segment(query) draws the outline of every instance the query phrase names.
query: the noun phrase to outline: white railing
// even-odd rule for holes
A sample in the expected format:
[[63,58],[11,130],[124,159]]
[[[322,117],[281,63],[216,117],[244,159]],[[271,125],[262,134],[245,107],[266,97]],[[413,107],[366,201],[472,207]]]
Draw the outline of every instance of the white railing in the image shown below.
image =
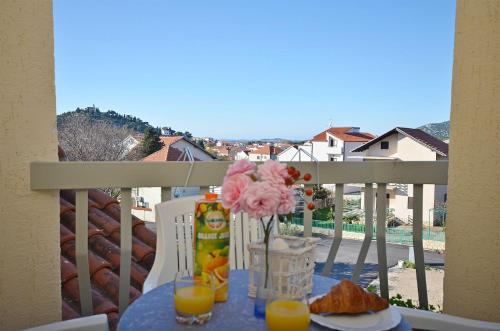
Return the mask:
[[[76,258],[82,315],[92,315],[92,304],[88,256],[87,228],[88,204],[88,189],[110,187],[121,189],[121,240],[119,307],[121,315],[127,307],[130,282],[131,246],[132,241],[131,224],[131,189],[139,187],[162,187],[162,202],[170,198],[171,187],[188,186],[200,186],[204,192],[211,186],[220,186],[230,162],[213,162],[203,161],[194,163],[184,162],[35,162],[31,164],[30,183],[32,190],[76,189]],[[423,184],[447,184],[448,161],[416,161],[412,162],[390,161],[372,161],[370,162],[287,162],[304,173],[309,172],[314,178],[304,186],[310,187],[316,184],[335,184],[335,226],[334,239],[323,272],[325,276],[331,272],[342,238],[343,194],[345,184],[365,183],[365,219],[366,227],[365,236],[353,274],[353,280],[358,281],[364,264],[372,236],[374,210],[373,197],[376,188],[376,220],[385,220],[387,207],[386,190],[388,183],[414,184],[413,235],[413,239],[419,300],[420,306],[427,306],[427,293],[422,238],[423,216]],[[389,298],[385,233],[385,222],[377,222],[377,247],[381,296]],[[312,236],[312,212],[305,208],[304,213],[304,236]]]

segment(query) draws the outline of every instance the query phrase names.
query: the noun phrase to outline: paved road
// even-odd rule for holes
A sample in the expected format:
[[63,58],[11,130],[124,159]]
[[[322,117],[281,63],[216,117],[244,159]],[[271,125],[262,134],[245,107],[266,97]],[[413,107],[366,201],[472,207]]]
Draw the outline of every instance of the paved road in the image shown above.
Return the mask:
[[[358,257],[362,242],[357,240],[343,239],[330,276],[338,279],[345,278],[351,278],[354,267]],[[365,266],[361,275],[360,280],[361,285],[366,286],[378,276],[377,253],[376,243],[372,241],[365,263]],[[389,267],[396,265],[399,260],[408,260],[408,247],[403,245],[387,244],[387,262]],[[330,248],[333,241],[330,237],[321,240],[317,247],[316,262],[316,272],[321,273]],[[424,254],[425,263],[444,263],[444,255],[439,253],[427,251]]]

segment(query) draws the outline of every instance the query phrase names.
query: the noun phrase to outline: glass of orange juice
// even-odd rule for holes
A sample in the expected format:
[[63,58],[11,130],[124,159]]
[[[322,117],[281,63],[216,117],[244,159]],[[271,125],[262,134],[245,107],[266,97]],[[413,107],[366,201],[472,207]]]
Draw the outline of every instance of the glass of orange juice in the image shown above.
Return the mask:
[[187,271],[179,271],[176,275],[174,282],[174,301],[176,313],[176,322],[184,324],[203,324],[211,319],[213,304],[214,306],[215,290],[215,282],[212,275],[207,275],[200,280],[194,280],[191,272]]
[[274,295],[272,301],[266,305],[266,311],[265,315],[267,327],[269,331],[307,331],[310,323],[310,317],[309,308],[306,299],[306,294],[304,288],[296,287],[293,292],[293,295]]

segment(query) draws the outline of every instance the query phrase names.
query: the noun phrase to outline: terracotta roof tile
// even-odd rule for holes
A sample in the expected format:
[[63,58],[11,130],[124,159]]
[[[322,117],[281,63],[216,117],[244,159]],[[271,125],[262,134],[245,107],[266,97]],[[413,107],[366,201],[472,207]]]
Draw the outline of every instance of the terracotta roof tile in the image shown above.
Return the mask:
[[[162,136],[160,138],[164,145],[161,149],[143,158],[142,161],[178,161],[182,153],[182,151],[172,146],[174,144],[180,140],[183,140],[188,143],[192,145],[193,147],[203,151],[208,156],[213,159],[215,158],[199,146],[190,140],[185,138],[182,136]],[[201,160],[195,157],[196,162]]]
[[[98,190],[89,190],[88,232],[89,248],[89,267],[90,271],[94,314],[107,313],[110,330],[115,330],[119,321],[118,305],[120,253],[120,207],[117,200]],[[75,192],[71,190],[61,190],[60,209],[61,281],[63,302],[62,307],[62,315],[64,320],[80,317],[80,308],[78,284],[78,277],[75,264],[75,231],[76,218],[74,202],[75,198]],[[144,222],[133,215],[132,224],[132,250],[130,303],[141,295],[142,286],[153,263],[155,255],[156,236],[153,232],[146,228]]]
[[366,142],[376,137],[370,133],[362,132],[348,132],[354,128],[352,127],[336,127],[334,128],[330,128],[318,134],[313,137],[312,141],[327,141],[327,132],[340,139],[344,141],[351,142]]

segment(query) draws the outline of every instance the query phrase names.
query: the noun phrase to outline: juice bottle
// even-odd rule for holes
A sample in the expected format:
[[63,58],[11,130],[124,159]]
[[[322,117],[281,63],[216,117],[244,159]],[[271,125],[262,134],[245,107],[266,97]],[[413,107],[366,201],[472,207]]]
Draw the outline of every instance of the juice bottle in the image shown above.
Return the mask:
[[229,258],[230,233],[229,220],[230,214],[228,209],[224,209],[220,200],[217,199],[217,194],[210,193],[206,193],[205,198],[196,202],[195,208],[194,231],[194,276],[195,280],[205,282],[211,273],[216,287],[215,300],[217,302],[227,301],[228,296]]

